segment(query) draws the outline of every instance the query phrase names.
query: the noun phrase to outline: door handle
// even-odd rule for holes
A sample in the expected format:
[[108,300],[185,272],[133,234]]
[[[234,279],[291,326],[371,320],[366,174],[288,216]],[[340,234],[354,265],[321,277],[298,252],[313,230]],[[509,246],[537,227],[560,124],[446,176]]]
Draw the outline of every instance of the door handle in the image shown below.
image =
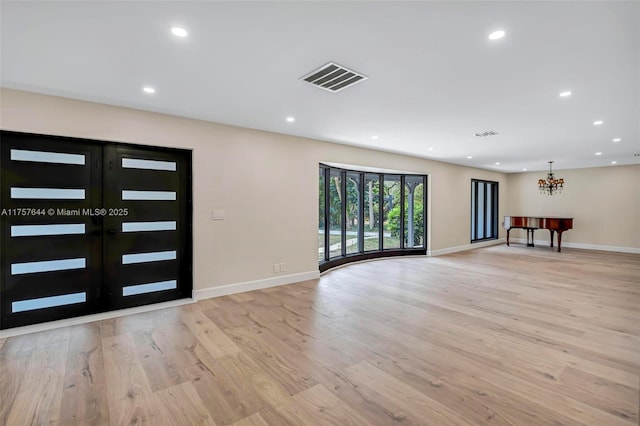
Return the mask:
[[107,232],[107,234],[112,236],[117,234],[119,232],[115,229],[108,229]]

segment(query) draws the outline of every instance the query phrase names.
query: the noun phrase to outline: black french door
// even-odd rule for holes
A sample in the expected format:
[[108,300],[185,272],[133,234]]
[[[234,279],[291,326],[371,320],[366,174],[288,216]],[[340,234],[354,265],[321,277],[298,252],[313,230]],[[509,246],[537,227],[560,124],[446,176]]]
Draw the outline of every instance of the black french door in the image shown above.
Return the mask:
[[0,328],[7,328],[93,313],[190,297],[192,288],[191,217],[191,155],[189,151],[123,145],[94,141],[1,131],[0,144],[0,215]]
[[101,147],[97,145],[81,144],[61,139],[47,140],[37,136],[32,137],[2,132],[0,141],[1,171],[0,180],[1,220],[1,282],[0,293],[1,327],[5,328],[91,313],[98,310],[101,293],[103,245],[101,217],[86,215],[72,215],[73,212],[101,207],[102,201],[102,184]]
[[111,209],[104,218],[105,242],[105,285],[112,309],[129,307],[170,300],[190,296],[192,283],[178,278],[191,276],[191,252],[187,244],[187,235],[192,234],[187,207],[190,203],[190,191],[186,191],[188,162],[186,156],[150,149],[116,146],[106,146],[104,150],[104,205]]

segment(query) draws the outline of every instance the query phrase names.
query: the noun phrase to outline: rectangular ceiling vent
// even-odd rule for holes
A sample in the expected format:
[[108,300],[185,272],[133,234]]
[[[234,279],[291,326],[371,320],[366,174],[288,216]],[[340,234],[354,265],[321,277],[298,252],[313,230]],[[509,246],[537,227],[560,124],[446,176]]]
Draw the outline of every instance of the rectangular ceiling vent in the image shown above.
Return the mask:
[[337,92],[364,80],[368,78],[367,77],[359,73],[331,62],[317,69],[300,78],[319,88],[332,92]]
[[498,133],[494,131],[484,131],[486,132],[481,132],[473,134],[477,137],[485,137],[489,136],[498,135]]

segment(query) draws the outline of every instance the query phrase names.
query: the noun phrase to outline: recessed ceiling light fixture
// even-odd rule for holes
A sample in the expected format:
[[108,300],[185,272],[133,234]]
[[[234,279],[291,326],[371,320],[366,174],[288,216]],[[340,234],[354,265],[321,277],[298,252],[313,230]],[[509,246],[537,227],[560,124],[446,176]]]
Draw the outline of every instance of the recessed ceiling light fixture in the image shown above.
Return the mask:
[[500,162],[496,162],[495,165],[500,165],[501,163]]
[[378,138],[378,136],[377,135],[373,135],[371,138],[374,140],[377,140]]
[[612,139],[612,142],[616,143],[621,141],[621,138],[616,138]]
[[597,156],[601,156],[602,154],[602,152],[596,152],[595,155]]
[[470,155],[469,154],[466,158],[468,159],[472,159],[473,157]]
[[528,169],[527,168],[523,168],[522,171],[527,171]]
[[617,164],[617,161],[611,161],[611,164]]
[[290,123],[295,122],[295,118],[291,116],[290,116],[286,118],[286,121]]
[[429,151],[433,151],[433,147],[429,147],[428,150]]
[[151,94],[155,93],[155,89],[153,87],[145,86],[147,87],[143,87],[143,91],[146,93]]
[[597,120],[593,122],[593,125],[598,126],[603,124],[604,122],[601,120]]
[[503,38],[505,35],[506,34],[504,30],[498,30],[489,34],[488,38],[491,40],[497,40]]
[[559,95],[561,97],[568,97],[572,95],[572,92],[570,91],[562,91],[564,92],[560,92]]
[[172,34],[179,37],[185,37],[189,34],[188,33],[184,28],[178,27],[172,27],[171,30]]

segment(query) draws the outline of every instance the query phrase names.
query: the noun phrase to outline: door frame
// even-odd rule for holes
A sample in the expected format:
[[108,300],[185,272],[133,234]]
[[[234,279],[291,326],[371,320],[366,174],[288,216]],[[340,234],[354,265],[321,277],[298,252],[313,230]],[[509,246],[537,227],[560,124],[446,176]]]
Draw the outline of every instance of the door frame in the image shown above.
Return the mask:
[[[193,151],[189,149],[174,148],[81,138],[4,130],[0,130],[0,146],[5,138],[10,139],[12,144],[16,144],[18,139],[40,140],[46,146],[47,141],[59,141],[67,143],[75,143],[98,148],[104,161],[108,147],[121,148],[135,150],[149,150],[181,156],[184,161],[185,169],[184,183],[179,183],[185,197],[184,215],[185,225],[179,228],[183,234],[184,244],[184,255],[181,260],[179,291],[179,296],[169,300],[176,300],[187,298],[192,298],[193,284],[193,193],[192,170]],[[23,326],[98,313],[118,310],[128,306],[113,307],[109,302],[106,291],[106,227],[103,220],[101,224],[102,234],[102,250],[101,257],[102,273],[101,282],[86,286],[97,289],[97,298],[94,303],[87,303],[86,309],[61,309],[52,318],[48,318],[39,311],[32,311],[27,320],[16,323],[12,320],[12,314],[0,312],[0,330],[14,327]],[[5,254],[5,245],[10,236],[4,232],[9,217],[0,217],[0,265],[4,265],[7,261]],[[99,168],[98,173],[100,177],[102,207],[109,207],[104,204],[108,198],[106,192],[101,189],[105,187],[106,173],[104,164],[95,165],[92,157],[90,166],[92,176],[96,173],[94,168]],[[5,287],[5,270],[0,275],[0,297]],[[140,306],[151,303],[158,303],[168,300],[159,300],[135,305]],[[0,175],[0,188],[6,183],[2,181],[4,171]],[[6,198],[8,194],[2,194],[2,198]],[[90,238],[87,231],[86,238]]]

